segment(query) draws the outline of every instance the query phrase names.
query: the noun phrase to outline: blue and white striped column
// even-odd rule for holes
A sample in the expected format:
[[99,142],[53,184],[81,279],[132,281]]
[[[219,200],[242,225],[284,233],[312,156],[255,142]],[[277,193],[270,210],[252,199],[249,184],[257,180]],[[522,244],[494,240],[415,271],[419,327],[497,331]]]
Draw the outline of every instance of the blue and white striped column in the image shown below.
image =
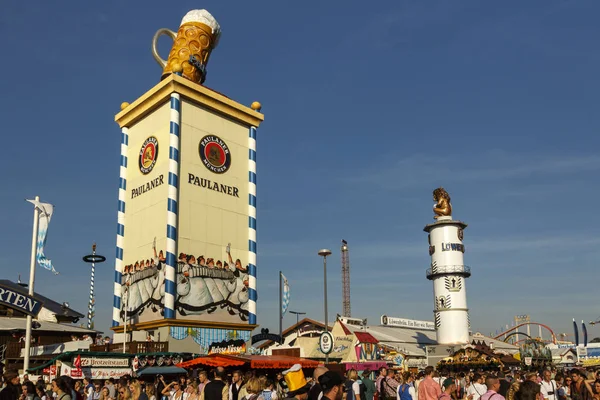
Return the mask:
[[117,232],[116,255],[114,282],[113,315],[112,326],[119,326],[121,318],[120,317],[122,288],[123,258],[123,254],[125,227],[125,210],[126,188],[127,157],[128,145],[128,128],[123,126],[122,130],[121,143],[120,172],[118,198],[118,215]]
[[[95,273],[95,262],[91,262],[91,273],[90,288],[90,292],[88,308],[88,319],[87,328],[92,329],[94,325],[93,322],[95,311],[94,287]],[[95,251],[94,249],[93,254],[95,258]]]
[[249,264],[248,268],[249,276],[249,298],[248,307],[250,324],[256,324],[256,308],[257,300],[256,279],[257,275],[256,266],[257,245],[256,240],[257,234],[256,230],[257,226],[257,215],[256,211],[257,199],[256,180],[257,176],[256,171],[256,135],[257,131],[256,127],[252,126],[249,131],[249,138],[248,142],[249,150],[249,162],[248,166],[249,174],[249,207],[248,211],[249,215],[249,251],[248,260]]
[[175,304],[176,292],[177,242],[178,236],[177,232],[178,222],[178,201],[179,193],[178,189],[179,159],[180,133],[180,115],[181,105],[179,93],[172,93],[170,101],[169,169],[168,183],[167,235],[166,252],[165,284],[164,307],[164,318],[167,319],[175,318]]

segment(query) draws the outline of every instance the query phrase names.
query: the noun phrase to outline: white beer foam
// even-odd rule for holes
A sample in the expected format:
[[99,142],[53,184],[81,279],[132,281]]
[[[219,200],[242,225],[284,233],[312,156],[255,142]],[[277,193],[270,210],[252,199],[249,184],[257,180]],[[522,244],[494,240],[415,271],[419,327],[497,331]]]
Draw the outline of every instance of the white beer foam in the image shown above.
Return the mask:
[[212,33],[217,36],[220,36],[221,30],[220,26],[216,20],[207,10],[203,9],[197,10],[192,10],[187,13],[183,18],[180,25],[191,22],[195,22],[202,23],[208,26],[212,29]]

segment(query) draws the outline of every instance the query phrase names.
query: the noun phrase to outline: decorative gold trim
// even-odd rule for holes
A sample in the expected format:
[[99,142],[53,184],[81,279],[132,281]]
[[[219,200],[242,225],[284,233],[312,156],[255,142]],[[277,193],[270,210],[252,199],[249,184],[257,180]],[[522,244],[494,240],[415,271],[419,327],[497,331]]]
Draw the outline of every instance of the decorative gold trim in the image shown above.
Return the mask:
[[[151,321],[143,322],[136,324],[127,324],[127,331],[132,331],[147,330],[162,327],[188,327],[205,328],[228,329],[247,331],[253,331],[258,325],[219,322],[211,321],[185,320],[184,319],[163,319]],[[124,325],[119,326],[110,328],[116,333],[123,333]]]
[[171,93],[177,93],[187,100],[217,112],[246,125],[258,127],[264,119],[264,115],[250,108],[240,104],[216,92],[182,77],[172,74],[164,79],[120,112],[116,114],[115,120],[121,127],[130,127],[148,114],[168,101]]

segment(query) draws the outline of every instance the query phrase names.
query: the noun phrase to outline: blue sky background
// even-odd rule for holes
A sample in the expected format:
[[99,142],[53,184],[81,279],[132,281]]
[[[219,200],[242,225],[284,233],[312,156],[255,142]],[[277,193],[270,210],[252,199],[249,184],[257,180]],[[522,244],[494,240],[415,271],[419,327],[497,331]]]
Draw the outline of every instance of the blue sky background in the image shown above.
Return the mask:
[[[94,240],[108,260],[97,272],[97,328],[109,331],[111,317],[120,131],[113,119],[122,101],[132,101],[159,81],[161,70],[151,57],[150,44],[154,32],[161,27],[176,29],[183,14],[194,8],[207,8],[223,26],[223,36],[209,63],[207,85],[246,105],[261,100],[266,117],[258,138],[259,324],[276,331],[278,270],[283,270],[292,285],[291,310],[306,311],[311,318],[322,319],[322,265],[316,250],[328,246],[334,253],[329,262],[330,317],[342,311],[339,241],[346,238],[351,248],[352,314],[376,323],[381,315],[432,320],[432,285],[424,276],[430,260],[423,226],[432,221],[431,189],[443,185],[451,193],[455,217],[470,224],[465,233],[466,261],[474,273],[466,284],[473,328],[489,334],[525,312],[559,332],[571,332],[571,318],[590,320],[598,317],[598,205],[600,56],[598,51],[600,2],[592,1],[429,1],[332,2],[108,1],[4,2],[1,12],[0,110],[3,150],[0,165],[2,171],[0,264],[4,278],[27,280],[33,208],[23,200],[37,195],[56,206],[46,250],[61,274],[57,277],[38,267],[36,290],[86,313],[90,268],[81,261]],[[164,37],[160,47],[165,54],[170,45]],[[600,336],[598,328],[590,328],[590,336]],[[285,326],[296,320],[289,314]]]

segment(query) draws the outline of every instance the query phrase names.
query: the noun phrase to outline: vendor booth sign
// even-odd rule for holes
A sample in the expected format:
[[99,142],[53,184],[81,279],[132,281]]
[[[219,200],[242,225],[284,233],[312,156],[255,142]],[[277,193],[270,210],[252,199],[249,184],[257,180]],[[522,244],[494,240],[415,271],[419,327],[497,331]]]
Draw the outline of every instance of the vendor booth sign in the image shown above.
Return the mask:
[[212,343],[209,347],[208,354],[220,354],[231,355],[245,353],[246,351],[246,344],[244,340],[231,340],[225,341]]
[[132,368],[103,368],[85,367],[78,369],[63,362],[60,369],[60,375],[65,375],[74,378],[80,379],[83,377],[90,379],[94,379],[103,380],[111,378],[119,378],[124,375],[132,375]]
[[81,367],[107,367],[112,368],[119,367],[124,368],[129,367],[129,358],[108,358],[86,357],[81,357]]
[[36,317],[42,308],[42,303],[27,295],[19,293],[4,285],[0,285],[0,303],[10,308],[31,316]]
[[269,329],[262,329],[260,334],[257,334],[251,337],[251,344],[254,344],[258,342],[269,340],[274,342],[283,343],[282,339],[280,335],[276,334],[269,333]]

